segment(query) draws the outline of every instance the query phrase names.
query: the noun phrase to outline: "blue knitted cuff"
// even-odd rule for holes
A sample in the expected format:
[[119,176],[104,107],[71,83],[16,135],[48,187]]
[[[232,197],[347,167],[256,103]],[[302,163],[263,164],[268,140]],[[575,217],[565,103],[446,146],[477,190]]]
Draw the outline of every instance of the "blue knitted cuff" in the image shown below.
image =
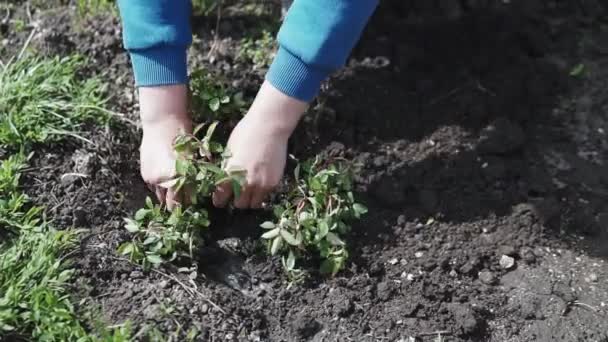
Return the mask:
[[163,46],[144,50],[129,50],[135,77],[136,86],[140,87],[169,85],[178,84],[186,84],[188,79],[187,72],[187,53],[186,48],[178,47]]
[[308,65],[285,49],[280,47],[266,75],[266,79],[275,87],[285,94],[289,96],[305,102],[310,102],[317,94],[319,90],[321,82],[328,76],[329,72],[312,67]]

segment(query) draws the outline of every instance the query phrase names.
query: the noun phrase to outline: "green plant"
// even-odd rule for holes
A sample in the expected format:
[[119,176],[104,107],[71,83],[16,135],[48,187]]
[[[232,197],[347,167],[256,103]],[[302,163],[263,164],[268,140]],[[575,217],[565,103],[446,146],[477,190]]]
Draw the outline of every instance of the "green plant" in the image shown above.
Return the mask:
[[269,66],[273,60],[276,48],[276,43],[273,35],[267,30],[263,30],[260,38],[256,39],[249,37],[241,40],[237,56],[237,60],[252,62],[256,68],[265,68]]
[[230,91],[228,87],[215,76],[200,69],[193,71],[190,77],[190,83],[192,107],[195,116],[201,121],[228,119],[242,116],[245,112],[248,103],[243,98],[243,93]]
[[105,122],[109,117],[107,113],[101,106],[105,103],[104,92],[104,87],[98,78],[92,77],[84,79],[77,76],[85,64],[85,59],[76,56],[62,58],[42,59],[30,57],[26,57],[10,63],[0,70],[0,126],[0,144],[14,148],[23,145],[56,140],[67,134],[75,135],[83,123],[88,121],[95,122]]
[[88,15],[96,15],[100,13],[106,12],[110,12],[115,10],[115,0],[77,0],[76,4],[78,12],[81,17],[84,17]]
[[146,199],[146,207],[137,211],[133,219],[125,219],[126,223],[125,228],[134,235],[131,241],[123,244],[119,248],[119,253],[129,256],[132,261],[139,262],[146,268],[175,260],[180,257],[187,257],[192,258],[195,247],[201,244],[201,231],[208,227],[210,223],[207,212],[203,206],[210,198],[217,185],[226,182],[230,182],[236,195],[240,193],[241,186],[244,180],[244,172],[238,169],[226,170],[225,165],[227,155],[220,144],[211,140],[217,125],[217,121],[207,126],[206,134],[200,140],[196,135],[205,125],[199,125],[192,134],[183,134],[176,139],[175,146],[176,151],[180,156],[176,162],[176,177],[162,184],[165,188],[173,188],[177,191],[182,190],[190,194],[188,199],[191,206],[185,209],[179,206],[170,213],[161,206],[153,204],[151,199]]
[[321,273],[334,275],[343,268],[348,257],[348,252],[343,237],[349,232],[351,220],[358,219],[367,212],[367,207],[355,202],[352,190],[352,178],[350,170],[345,161],[339,160],[324,163],[318,157],[300,164],[295,168],[294,175],[295,184],[285,195],[279,204],[274,207],[273,211],[275,220],[265,222],[260,226],[267,230],[262,236],[268,243],[268,250],[271,255],[281,254],[284,267],[289,273],[294,274],[297,259],[305,253],[316,251],[323,260],[320,267]]
[[193,12],[196,15],[200,15],[207,16],[209,15],[221,5],[221,0],[192,0],[192,4]]

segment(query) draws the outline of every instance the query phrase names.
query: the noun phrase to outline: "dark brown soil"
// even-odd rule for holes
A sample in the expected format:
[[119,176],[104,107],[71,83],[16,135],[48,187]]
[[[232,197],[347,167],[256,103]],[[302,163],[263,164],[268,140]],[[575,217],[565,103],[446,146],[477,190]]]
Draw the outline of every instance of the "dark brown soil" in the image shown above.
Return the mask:
[[[27,191],[46,207],[58,227],[86,227],[90,232],[82,243],[76,263],[79,273],[73,289],[84,308],[98,307],[108,323],[134,322],[137,331],[147,325],[183,337],[191,327],[201,331],[200,341],[608,341],[608,140],[608,6],[591,1],[461,1],[385,1],[373,18],[347,67],[331,79],[292,140],[292,152],[300,158],[322,152],[340,154],[359,164],[356,181],[359,195],[371,210],[350,237],[352,259],[347,270],[332,280],[315,274],[305,283],[289,286],[278,261],[264,256],[256,242],[261,213],[213,213],[215,220],[209,245],[201,253],[197,273],[178,273],[173,267],[147,273],[118,258],[114,249],[129,236],[121,227],[122,217],[132,214],[143,202],[146,191],[138,176],[137,106],[127,56],[122,50],[118,19],[101,17],[75,22],[72,8],[33,13],[42,30],[31,45],[44,54],[84,53],[92,59],[89,72],[102,75],[111,85],[112,109],[125,115],[109,127],[96,127],[82,133],[96,145],[74,141],[39,148],[27,177]],[[191,62],[221,74],[252,95],[264,74],[243,63],[233,63],[239,37],[263,18],[234,15],[223,18],[216,55],[207,55],[216,18],[197,18],[195,30],[205,43],[194,43]],[[10,34],[0,56],[7,56],[28,34]],[[569,76],[570,70],[579,63],[586,65],[582,77]],[[63,176],[72,172],[86,174],[86,179]]]

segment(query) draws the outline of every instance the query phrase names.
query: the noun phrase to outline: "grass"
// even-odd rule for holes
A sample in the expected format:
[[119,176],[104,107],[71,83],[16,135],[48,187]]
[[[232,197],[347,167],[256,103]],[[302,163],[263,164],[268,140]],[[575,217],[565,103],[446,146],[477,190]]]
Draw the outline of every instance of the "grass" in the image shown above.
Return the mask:
[[19,152],[2,160],[0,166],[0,271],[0,335],[8,340],[60,341],[128,341],[130,334],[128,326],[108,329],[95,322],[96,327],[90,328],[80,319],[68,293],[69,283],[73,275],[68,256],[78,240],[78,232],[71,230],[57,231],[46,222],[42,207],[34,205],[20,189],[20,172],[27,165],[28,157],[25,153],[36,143],[58,140],[76,132],[87,121],[101,122],[107,119],[106,112],[100,108],[103,103],[101,82],[93,77],[82,81],[76,76],[85,63],[81,57],[41,59],[27,57],[10,63],[0,71],[0,146]]
[[13,148],[33,144],[59,140],[66,135],[77,135],[84,122],[103,122],[109,118],[102,107],[105,101],[103,84],[98,78],[83,79],[76,77],[85,65],[86,61],[81,56],[72,57],[45,59],[26,57],[11,63],[0,71],[0,131],[0,145]]
[[90,15],[97,15],[101,13],[111,12],[116,14],[116,1],[112,0],[77,0],[76,4],[79,16],[84,17]]

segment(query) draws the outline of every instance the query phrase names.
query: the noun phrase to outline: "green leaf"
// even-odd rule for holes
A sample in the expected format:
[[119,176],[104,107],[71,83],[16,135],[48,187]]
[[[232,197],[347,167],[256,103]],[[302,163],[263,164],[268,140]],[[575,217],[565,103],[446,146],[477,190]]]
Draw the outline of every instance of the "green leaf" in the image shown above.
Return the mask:
[[150,236],[146,238],[143,243],[145,245],[149,245],[157,242],[159,238],[155,236]]
[[273,222],[269,221],[266,221],[260,225],[261,228],[266,229],[272,229],[276,227],[276,226]]
[[236,198],[240,197],[242,189],[241,183],[237,180],[233,179],[231,179],[231,184],[234,196]]
[[135,220],[139,221],[143,221],[151,211],[151,210],[142,208],[137,211],[135,215]]
[[163,263],[163,260],[159,255],[155,254],[147,254],[146,256],[146,260],[155,265],[159,265],[159,264]]
[[337,246],[344,246],[345,244],[337,235],[331,232],[329,232],[326,237],[327,239],[332,245]]
[[286,267],[288,271],[294,270],[296,258],[294,253],[291,249],[285,262],[285,267]]
[[122,255],[126,255],[132,253],[134,249],[134,247],[133,243],[129,242],[127,242],[120,245],[120,246],[117,251],[118,251],[118,253]]
[[140,229],[139,224],[135,221],[131,219],[126,218],[124,219],[126,223],[125,225],[125,229],[131,233],[135,233],[140,231]]
[[577,65],[570,71],[570,76],[575,77],[581,76],[585,70],[585,65],[582,63],[581,63]]
[[276,228],[271,230],[270,230],[265,233],[261,236],[264,239],[273,239],[278,236],[280,232],[280,228]]
[[216,112],[219,110],[220,106],[220,98],[219,100],[216,96],[209,101],[209,109],[210,107],[211,111]]
[[188,170],[190,165],[191,165],[190,161],[187,160],[182,158],[178,158],[175,163],[175,169],[178,175],[184,176],[188,174]]
[[358,218],[362,215],[366,214],[368,211],[367,207],[366,207],[363,205],[358,203],[354,203],[356,204],[353,204],[353,209],[355,213],[355,216]]
[[339,264],[338,266],[335,260],[330,258],[323,261],[320,267],[320,271],[322,274],[329,275],[335,275],[339,270]]
[[275,256],[278,251],[279,251],[282,246],[283,242],[283,240],[281,236],[277,236],[273,241],[271,247],[271,255]]
[[280,234],[287,243],[293,246],[298,246],[299,244],[295,237],[290,232],[285,229],[281,229],[280,232]]
[[200,124],[195,127],[193,131],[193,135],[197,135],[198,132],[204,127],[206,123],[205,124],[204,122]]
[[318,235],[317,239],[322,239],[328,234],[329,230],[329,226],[327,221],[325,220],[319,220],[318,222],[318,226],[319,232],[318,230]]
[[150,209],[152,209],[154,206],[153,202],[151,198],[152,197],[147,196],[145,202],[146,207]]
[[226,95],[222,97],[220,101],[222,104],[226,104],[230,102],[230,97],[227,95]]

